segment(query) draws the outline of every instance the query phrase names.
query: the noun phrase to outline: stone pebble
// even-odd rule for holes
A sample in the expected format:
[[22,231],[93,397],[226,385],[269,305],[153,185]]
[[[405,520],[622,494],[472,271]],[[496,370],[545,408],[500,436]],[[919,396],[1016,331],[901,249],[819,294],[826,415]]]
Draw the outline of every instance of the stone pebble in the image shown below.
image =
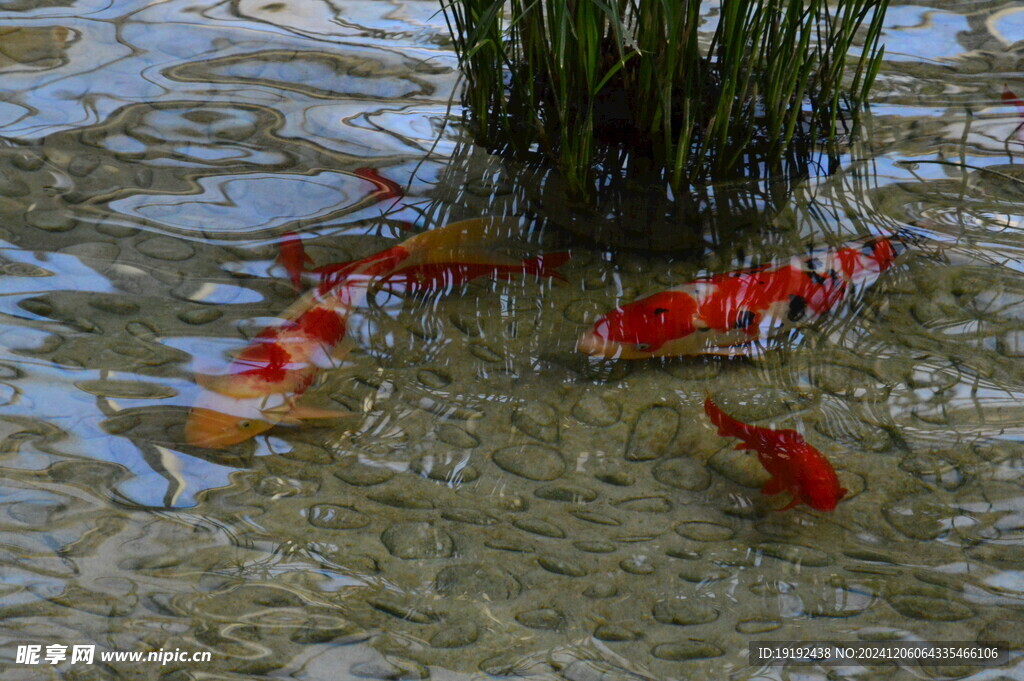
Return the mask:
[[434,503],[429,497],[408,488],[402,489],[384,489],[367,493],[366,498],[377,503],[394,508],[413,511],[422,510],[429,510],[434,508]]
[[500,521],[495,517],[477,509],[467,508],[453,508],[442,511],[442,518],[456,522],[482,526],[489,526],[498,524]]
[[581,551],[589,553],[612,553],[617,550],[615,544],[600,540],[579,540],[573,543],[574,547]]
[[454,553],[454,543],[450,535],[442,528],[437,527],[429,522],[405,522],[393,524],[381,534],[381,541],[392,555],[406,560],[444,558],[451,557]]
[[913,494],[887,502],[882,509],[883,516],[890,525],[902,534],[912,539],[921,540],[932,540],[947,531],[948,520],[956,514],[953,510],[933,501],[930,494]]
[[363,463],[354,459],[334,470],[334,475],[348,484],[361,487],[379,485],[393,478],[396,472],[385,466],[376,466]]
[[810,567],[823,567],[829,565],[833,562],[831,556],[825,552],[815,548],[795,544],[779,543],[761,543],[755,548],[764,554],[780,560],[798,565],[802,565]]
[[615,399],[608,395],[603,395],[592,393],[588,393],[580,397],[571,410],[572,417],[585,424],[597,427],[607,427],[615,424],[620,420],[621,412],[621,407]]
[[178,319],[187,324],[199,326],[210,323],[219,319],[224,315],[222,310],[210,307],[192,309],[181,312],[177,315]]
[[674,529],[676,533],[685,538],[701,542],[723,542],[732,539],[735,533],[730,527],[717,523],[706,521],[687,521],[678,523]]
[[527,444],[503,448],[495,452],[492,456],[494,463],[504,470],[517,476],[536,481],[550,481],[556,479],[565,472],[566,466],[561,454],[556,450],[542,445]]
[[476,642],[479,636],[479,628],[471,622],[461,622],[455,624],[443,625],[431,637],[429,642],[432,647],[448,649],[465,647]]
[[620,642],[637,640],[642,638],[642,634],[635,629],[613,624],[601,624],[594,631],[594,637],[599,640],[611,642]]
[[614,506],[623,510],[641,513],[667,513],[671,511],[673,507],[672,503],[667,497],[661,496],[650,496],[648,497],[637,497],[624,499],[614,502]]
[[768,633],[779,629],[782,625],[779,620],[769,617],[762,617],[758,618],[749,618],[738,621],[735,628],[738,633],[748,635],[752,635]]
[[612,527],[613,526],[621,526],[622,522],[617,518],[601,512],[583,509],[574,509],[569,512],[577,518],[586,522]]
[[73,217],[61,211],[52,209],[39,209],[26,212],[25,217],[26,223],[33,227],[46,231],[53,232],[66,232],[75,228],[78,223]]
[[679,428],[679,413],[669,407],[655,405],[644,409],[640,414],[634,424],[627,441],[625,451],[625,459],[631,461],[644,461],[658,458],[670,451]]
[[434,431],[438,439],[446,444],[463,449],[471,449],[479,446],[480,440],[477,436],[463,428],[452,424],[440,424]]
[[523,517],[513,521],[513,526],[526,532],[537,535],[552,538],[560,539],[566,536],[564,531],[556,525],[540,518],[532,517]]
[[707,642],[691,640],[691,641],[658,644],[651,649],[651,654],[655,657],[669,661],[699,660],[718,657],[723,655],[724,651],[716,645]]
[[729,579],[732,575],[732,571],[721,566],[712,564],[704,561],[697,561],[695,560],[689,563],[684,563],[679,570],[679,579],[694,584],[707,584],[713,582],[718,582]]
[[650,575],[656,572],[657,567],[646,555],[640,555],[631,557],[620,561],[619,566],[624,572],[635,575]]
[[136,249],[141,253],[153,258],[171,261],[185,261],[195,256],[195,248],[189,243],[181,239],[176,239],[160,235],[145,239],[136,244]]
[[476,468],[460,457],[446,457],[442,459],[442,455],[427,455],[416,458],[411,464],[411,470],[430,479],[448,484],[459,484],[472,482],[480,476]]
[[532,629],[551,630],[561,629],[565,625],[565,620],[562,614],[558,611],[552,608],[541,608],[522,612],[515,614],[515,619],[524,626]]
[[910,594],[894,594],[886,597],[886,601],[900,614],[911,619],[950,622],[967,619],[972,617],[976,614],[970,607],[943,597],[912,593]]
[[544,442],[553,443],[558,440],[558,413],[552,406],[539,402],[531,401],[520,405],[514,410],[511,419],[512,423],[515,428],[528,435]]
[[538,557],[538,564],[547,571],[556,574],[576,578],[585,576],[589,573],[585,568],[573,562],[549,556]]
[[423,369],[418,371],[416,375],[418,382],[429,388],[437,390],[441,390],[447,387],[451,384],[453,379],[447,372],[430,369]]
[[694,492],[706,490],[711,484],[711,475],[708,471],[706,465],[692,458],[685,456],[681,456],[668,459],[658,463],[653,470],[652,474],[655,480],[663,484],[676,488]]
[[370,524],[370,518],[353,507],[323,503],[311,506],[307,511],[307,518],[310,524],[321,529],[338,530],[351,530],[365,527]]
[[493,363],[501,362],[504,358],[502,354],[486,344],[480,342],[470,343],[468,347],[470,354],[479,359],[486,362]]
[[711,469],[737,485],[749,488],[760,488],[770,477],[758,460],[755,454],[743,451],[739,451],[730,446],[720,450],[709,459],[708,464]]
[[576,504],[588,503],[594,501],[598,496],[597,492],[589,488],[578,485],[567,485],[555,484],[539,487],[534,491],[534,495],[542,499],[558,502]]
[[698,602],[692,598],[673,598],[660,601],[653,607],[652,614],[658,622],[665,624],[685,626],[710,623],[718,619],[719,611],[713,606]]
[[613,584],[605,582],[588,586],[582,593],[585,597],[597,600],[611,598],[618,594],[618,588]]
[[438,572],[434,580],[434,587],[437,592],[448,597],[458,597],[484,601],[509,600],[517,598],[522,590],[518,580],[512,575],[494,566],[480,563],[468,563],[444,568]]

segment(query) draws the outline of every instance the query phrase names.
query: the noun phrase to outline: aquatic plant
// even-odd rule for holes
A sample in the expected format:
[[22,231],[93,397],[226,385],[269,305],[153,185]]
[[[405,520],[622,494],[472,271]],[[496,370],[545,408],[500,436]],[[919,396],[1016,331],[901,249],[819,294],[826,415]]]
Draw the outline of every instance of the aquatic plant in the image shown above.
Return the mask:
[[[883,50],[878,41],[888,0],[722,0],[714,13],[698,0],[441,0],[466,82],[463,99],[468,123],[477,141],[511,159],[544,159],[555,166],[572,195],[587,196],[611,174],[641,172],[679,195],[689,187],[737,177],[763,177],[807,155],[809,148],[834,147],[855,130],[857,115],[880,66]],[[860,56],[847,57],[856,46]]]

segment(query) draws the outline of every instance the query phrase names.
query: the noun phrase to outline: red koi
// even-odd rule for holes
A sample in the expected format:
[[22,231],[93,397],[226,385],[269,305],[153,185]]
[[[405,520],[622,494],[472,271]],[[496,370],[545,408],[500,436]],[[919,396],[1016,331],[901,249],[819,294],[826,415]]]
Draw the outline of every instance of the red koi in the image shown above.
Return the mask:
[[282,236],[279,246],[279,252],[276,261],[284,267],[295,290],[300,292],[302,275],[306,268],[306,264],[312,264],[312,259],[305,253],[302,243],[302,239],[294,233],[286,232]]
[[773,495],[788,490],[792,496],[791,502],[778,511],[790,509],[799,503],[803,503],[817,510],[832,511],[849,491],[840,486],[836,473],[827,459],[817,450],[806,442],[800,433],[791,429],[777,430],[745,424],[727,415],[708,397],[704,404],[705,411],[720,436],[740,438],[741,442],[735,448],[757,451],[758,459],[772,478],[762,488],[762,494]]
[[223,375],[197,375],[197,383],[205,389],[189,414],[184,434],[188,444],[208,448],[221,448],[240,443],[279,424],[296,424],[305,419],[351,416],[341,411],[317,409],[296,404],[323,368],[335,365],[352,346],[346,333],[349,314],[363,302],[370,287],[400,271],[436,272],[430,268],[464,265],[482,272],[518,272],[527,269],[550,276],[558,276],[552,269],[565,258],[538,257],[524,262],[486,251],[484,246],[510,229],[501,219],[472,219],[415,235],[402,243],[358,261],[340,266],[315,289],[308,292],[282,314],[282,324],[263,330],[232,362]]
[[766,340],[794,327],[807,324],[838,307],[856,286],[867,286],[891,266],[906,247],[894,237],[876,237],[835,250],[827,249],[785,261],[706,277],[632,302],[604,315],[578,340],[577,349],[584,353],[608,358],[639,359],[654,357],[693,355],[744,355],[761,348]]

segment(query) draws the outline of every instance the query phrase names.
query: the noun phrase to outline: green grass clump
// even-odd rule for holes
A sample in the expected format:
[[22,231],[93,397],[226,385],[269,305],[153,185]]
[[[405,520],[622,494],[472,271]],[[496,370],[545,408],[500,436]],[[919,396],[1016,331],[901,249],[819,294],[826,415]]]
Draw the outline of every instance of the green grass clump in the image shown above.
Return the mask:
[[[443,7],[467,83],[463,98],[469,123],[477,139],[491,149],[522,160],[543,156],[554,163],[571,192],[588,196],[612,167],[641,166],[678,195],[689,187],[731,178],[765,174],[794,156],[794,149],[832,143],[840,133],[852,133],[857,108],[865,101],[884,54],[878,42],[887,0],[720,0],[716,15],[697,0],[443,0]],[[700,36],[697,29],[707,20],[718,20],[712,35]],[[856,42],[862,47],[859,58],[846,57]]]

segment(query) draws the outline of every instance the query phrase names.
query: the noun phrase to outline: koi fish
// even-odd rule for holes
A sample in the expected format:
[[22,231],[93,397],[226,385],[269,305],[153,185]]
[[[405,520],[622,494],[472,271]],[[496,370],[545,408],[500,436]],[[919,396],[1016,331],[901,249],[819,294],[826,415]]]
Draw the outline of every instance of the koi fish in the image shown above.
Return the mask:
[[[204,390],[188,415],[184,431],[187,444],[216,449],[238,444],[279,424],[295,425],[306,419],[335,418],[352,414],[297,404],[321,369],[334,366],[352,347],[346,332],[349,315],[364,302],[369,288],[398,271],[456,263],[470,267],[493,269],[523,267],[523,261],[484,249],[490,243],[519,222],[499,219],[470,219],[416,235],[395,246],[340,268],[281,314],[282,323],[264,330],[234,358],[224,374],[196,376],[196,381]],[[541,259],[536,259],[540,270],[544,269]]]
[[300,291],[302,287],[302,276],[306,269],[306,265],[313,264],[312,260],[306,253],[303,247],[302,240],[299,236],[291,232],[283,233],[279,246],[279,252],[276,262],[284,267],[295,290]]
[[750,355],[764,347],[764,341],[796,327],[808,324],[834,309],[858,287],[870,285],[906,250],[903,237],[873,237],[841,248],[820,250],[805,256],[752,268],[708,276],[627,304],[604,315],[578,340],[577,349],[586,354],[608,358],[634,359],[690,355]]
[[815,510],[832,511],[849,490],[840,487],[836,473],[827,459],[817,450],[806,442],[800,433],[792,429],[778,430],[749,425],[741,422],[724,413],[708,396],[704,404],[705,411],[720,436],[740,438],[741,442],[734,448],[756,451],[760,462],[772,477],[761,489],[763,495],[774,495],[788,490],[792,496],[791,502],[778,511],[787,510],[802,502]]

